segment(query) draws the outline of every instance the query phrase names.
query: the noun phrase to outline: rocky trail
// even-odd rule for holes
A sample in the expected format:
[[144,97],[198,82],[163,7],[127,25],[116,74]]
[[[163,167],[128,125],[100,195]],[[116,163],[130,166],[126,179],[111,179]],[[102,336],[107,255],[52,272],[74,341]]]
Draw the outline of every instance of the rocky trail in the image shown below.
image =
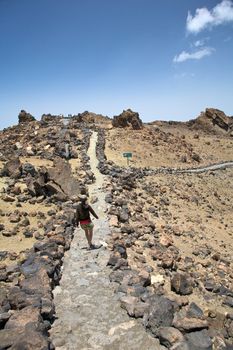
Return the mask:
[[51,339],[57,350],[69,350],[110,349],[114,350],[125,349],[145,349],[150,350],[163,349],[165,348],[159,345],[159,341],[149,335],[139,321],[130,319],[127,314],[120,306],[118,295],[114,293],[114,289],[115,285],[109,281],[110,268],[106,266],[109,258],[109,253],[107,249],[105,241],[110,233],[108,222],[105,214],[106,210],[106,204],[104,199],[106,195],[102,189],[104,178],[97,168],[98,163],[95,153],[95,149],[97,137],[97,133],[93,132],[90,143],[88,154],[90,158],[91,169],[96,178],[96,182],[89,187],[90,196],[98,197],[98,201],[93,206],[94,210],[98,213],[100,219],[95,221],[94,238],[94,243],[102,243],[103,245],[99,250],[88,251],[85,237],[83,232],[78,228],[75,233],[71,248],[65,255],[63,270],[63,275],[59,286],[55,287],[54,294],[56,313],[56,319],[51,330]]
[[229,161],[227,162],[223,161],[215,164],[210,164],[206,166],[203,166],[195,168],[188,168],[184,169],[180,168],[162,167],[154,169],[150,169],[146,168],[143,171],[144,175],[155,175],[159,173],[163,174],[178,174],[176,175],[183,174],[197,174],[204,173],[209,171],[213,171],[224,170],[228,168],[232,168],[233,166],[233,161]]
[[[90,349],[112,349],[231,350],[233,342],[232,216],[233,189],[232,184],[232,135],[198,132],[184,126],[160,126],[156,128],[136,123],[138,118],[134,112],[126,111],[121,116],[131,120],[131,126],[115,127],[110,119],[86,112],[68,119],[60,116],[43,115],[40,122],[24,111],[19,114],[19,125],[1,131],[0,154],[1,199],[0,252],[0,349]],[[100,249],[88,251],[84,232],[79,228],[74,231],[74,216],[78,193],[87,193],[100,220],[95,220],[94,244],[102,244]],[[133,146],[138,157],[126,169],[125,162],[118,161],[124,150],[132,151],[128,146]],[[153,169],[143,157],[146,149],[149,156],[155,154]],[[173,150],[174,144],[178,147],[175,156]],[[187,161],[181,161],[182,155]]]
[[175,172],[180,173],[200,173],[209,171],[224,170],[227,168],[233,167],[233,161],[228,161],[230,162],[221,162],[217,164],[212,164],[208,166],[206,166],[195,168],[190,168],[181,170],[171,169]]

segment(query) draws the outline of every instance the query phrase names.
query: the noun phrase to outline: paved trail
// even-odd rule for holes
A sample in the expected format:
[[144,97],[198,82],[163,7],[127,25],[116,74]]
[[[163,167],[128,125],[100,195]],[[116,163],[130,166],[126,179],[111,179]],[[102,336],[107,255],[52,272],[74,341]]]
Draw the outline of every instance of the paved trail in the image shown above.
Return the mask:
[[[104,247],[98,250],[88,251],[84,248],[87,246],[83,231],[77,229],[70,249],[67,253],[64,261],[63,274],[60,285],[54,291],[57,318],[51,330],[51,338],[57,350],[85,350],[98,349],[103,350],[107,349],[116,350],[159,350],[164,348],[159,345],[158,341],[150,336],[144,329],[139,320],[130,319],[124,310],[120,307],[117,296],[114,292],[114,285],[109,282],[109,277],[110,269],[106,266],[109,256],[108,250]],[[98,202],[92,206],[101,219],[94,221],[95,225],[94,240],[95,243],[104,242],[110,231],[105,215],[106,205],[104,198],[105,194],[101,188],[105,178],[100,173],[97,168],[98,163],[95,153],[95,149],[97,137],[97,133],[93,132],[88,153],[90,160],[91,166],[96,178],[96,182],[89,187],[90,195],[98,196]]]

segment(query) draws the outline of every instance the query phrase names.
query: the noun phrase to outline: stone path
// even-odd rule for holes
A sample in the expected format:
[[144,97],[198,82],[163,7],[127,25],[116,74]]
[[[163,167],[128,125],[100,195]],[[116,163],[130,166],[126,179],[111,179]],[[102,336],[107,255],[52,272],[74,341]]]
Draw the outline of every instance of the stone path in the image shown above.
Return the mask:
[[[158,341],[150,336],[144,329],[139,320],[130,319],[127,314],[120,306],[117,295],[114,292],[114,284],[110,283],[108,277],[111,270],[106,265],[110,254],[106,248],[106,244],[98,250],[88,251],[85,249],[87,245],[83,232],[77,228],[70,250],[66,253],[63,268],[63,275],[59,286],[54,289],[54,297],[56,308],[56,320],[53,325],[51,331],[51,339],[57,350],[89,350],[93,349],[130,350],[160,350],[165,348],[159,345]],[[97,168],[98,163],[95,153],[95,147],[98,134],[94,132],[92,135],[88,154],[90,158],[91,167],[96,177],[96,182],[89,187],[90,195],[98,197],[98,202],[92,206],[99,216],[99,220],[94,220],[95,225],[94,238],[95,243],[104,242],[110,233],[108,222],[105,215],[106,208],[106,204],[104,199],[105,195],[101,188],[105,178],[99,172]]]
[[188,168],[184,169],[165,167],[157,168],[153,169],[147,168],[144,169],[144,174],[151,175],[157,175],[158,173],[165,174],[178,174],[176,175],[188,173],[192,174],[205,173],[203,172],[213,171],[224,170],[228,168],[233,168],[233,161],[229,161],[225,162],[226,161],[218,163],[212,164],[206,166],[195,168]]
[[228,161],[230,162],[223,162],[207,166],[203,167],[178,170],[178,173],[200,173],[209,171],[224,170],[227,168],[233,167],[233,161]]

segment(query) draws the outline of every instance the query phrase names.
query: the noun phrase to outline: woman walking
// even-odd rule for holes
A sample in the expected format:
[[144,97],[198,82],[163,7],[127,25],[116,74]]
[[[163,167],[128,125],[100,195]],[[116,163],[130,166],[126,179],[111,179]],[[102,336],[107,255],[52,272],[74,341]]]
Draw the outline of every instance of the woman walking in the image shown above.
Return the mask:
[[87,202],[87,196],[85,195],[81,195],[79,196],[80,202],[76,210],[76,219],[77,227],[78,227],[80,222],[81,229],[82,228],[85,232],[85,233],[88,243],[88,248],[89,250],[97,248],[93,243],[92,245],[93,231],[94,225],[91,220],[90,216],[90,212],[97,220],[99,218],[93,209]]

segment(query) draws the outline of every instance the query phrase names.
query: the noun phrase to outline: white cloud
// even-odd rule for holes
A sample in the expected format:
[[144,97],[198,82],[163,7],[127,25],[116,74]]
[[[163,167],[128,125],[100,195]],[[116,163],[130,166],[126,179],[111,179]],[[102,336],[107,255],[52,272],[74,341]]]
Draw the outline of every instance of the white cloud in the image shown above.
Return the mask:
[[183,51],[178,55],[175,56],[173,60],[174,63],[179,63],[183,62],[187,60],[193,59],[194,60],[199,60],[206,56],[210,56],[215,50],[212,48],[206,47],[192,53],[184,51]]
[[186,25],[187,31],[191,33],[198,33],[203,30],[215,26],[230,22],[233,22],[233,2],[230,0],[223,0],[222,2],[218,4],[211,10],[210,11],[206,8],[205,7],[196,9],[195,15],[193,16],[189,11],[188,13]]
[[207,37],[204,37],[204,38],[197,40],[194,42],[190,44],[191,48],[196,48],[194,47],[199,48],[200,48],[204,46],[206,47],[207,46],[206,44],[209,40],[211,38]]
[[194,44],[195,47],[200,47],[204,45],[204,40],[197,40]]

